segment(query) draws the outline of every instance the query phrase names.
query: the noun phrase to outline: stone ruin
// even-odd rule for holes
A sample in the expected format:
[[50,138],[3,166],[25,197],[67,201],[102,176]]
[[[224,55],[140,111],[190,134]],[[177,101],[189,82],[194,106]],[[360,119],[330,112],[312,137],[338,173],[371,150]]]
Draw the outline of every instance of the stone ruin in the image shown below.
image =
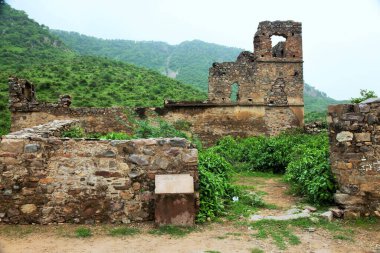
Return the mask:
[[[29,81],[12,77],[9,81],[11,120],[11,134],[4,136],[0,144],[0,221],[7,223],[38,223],[45,224],[61,222],[88,223],[107,222],[116,223],[152,220],[154,216],[163,223],[192,224],[199,203],[198,186],[197,150],[187,140],[178,138],[111,141],[61,138],[59,133],[72,126],[80,126],[88,133],[126,132],[130,131],[126,108],[70,108],[72,98],[68,95],[61,96],[56,104],[37,101],[35,87]],[[303,126],[304,105],[303,100],[303,72],[301,23],[290,21],[260,22],[254,38],[254,53],[242,52],[236,62],[214,63],[209,72],[209,94],[207,102],[165,102],[164,107],[131,109],[141,118],[159,117],[171,123],[185,121],[189,123],[191,132],[197,135],[206,146],[212,145],[220,138],[227,135],[240,136],[276,135],[284,130]],[[159,192],[155,196],[156,175],[186,174],[192,177],[193,186],[187,180],[190,191],[178,191],[175,197],[171,193]],[[285,37],[286,41],[275,45],[270,44],[273,35]],[[169,218],[166,211],[172,202],[175,209],[168,212],[173,216]],[[237,89],[236,99],[230,99],[234,85]]]
[[[99,223],[126,223],[153,220],[155,213],[155,175],[187,175],[191,180],[194,191],[186,196],[178,195],[176,199],[181,203],[185,203],[192,208],[192,216],[186,216],[174,205],[172,212],[175,224],[190,225],[194,224],[194,215],[199,203],[198,187],[197,150],[187,140],[180,138],[169,138],[143,139],[123,141],[93,140],[60,138],[61,132],[79,124],[76,120],[57,120],[46,124],[11,133],[3,137],[0,146],[0,223],[19,224],[33,223],[44,224],[69,222],[90,224]],[[185,201],[190,194],[192,202]],[[164,195],[160,200],[166,200]]]
[[[209,81],[208,100],[200,102],[177,102],[165,101],[164,107],[152,108],[136,108],[135,111],[140,118],[160,117],[169,122],[187,121],[190,126],[190,130],[200,138],[206,146],[210,146],[223,136],[229,135],[243,137],[263,135],[276,135],[285,130],[291,128],[303,127],[304,120],[302,40],[301,23],[292,21],[260,22],[254,38],[254,53],[242,52],[235,62],[214,63],[209,71]],[[11,131],[16,131],[33,126],[47,123],[53,120],[80,120],[84,129],[88,132],[104,133],[109,132],[128,131],[125,126],[128,122],[128,118],[125,114],[125,108],[70,108],[71,97],[66,95],[61,97],[57,104],[44,103],[36,100],[34,87],[30,82],[12,77],[9,82],[10,88],[10,106],[12,114]],[[286,40],[276,45],[272,45],[271,38],[274,36],[281,36]],[[237,91],[236,99],[231,97],[233,86]]]
[[[252,53],[245,51],[239,55],[236,62],[214,63],[210,69],[209,82],[209,101],[217,103],[229,103],[233,102],[231,98],[233,84],[237,84],[237,104],[246,105],[297,106],[303,107],[303,72],[302,49],[302,32],[301,23],[290,21],[278,21],[272,22],[266,21],[260,23],[257,31],[254,37],[254,52]],[[272,46],[271,36],[281,36],[287,40]]]
[[338,190],[335,196],[335,202],[343,208],[345,218],[353,218],[371,215],[380,217],[380,120],[380,98],[359,104],[346,104],[329,106],[328,113],[328,118],[330,142],[330,158],[332,171],[336,178],[338,185]]

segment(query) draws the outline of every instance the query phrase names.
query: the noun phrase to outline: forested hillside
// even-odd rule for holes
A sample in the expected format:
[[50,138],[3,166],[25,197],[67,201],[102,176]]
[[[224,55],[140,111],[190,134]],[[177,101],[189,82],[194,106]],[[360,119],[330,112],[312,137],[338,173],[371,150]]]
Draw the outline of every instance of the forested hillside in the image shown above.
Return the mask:
[[[164,74],[193,85],[207,91],[208,75],[208,69],[213,62],[235,61],[242,49],[222,46],[197,40],[191,41],[186,41],[177,45],[170,45],[164,42],[144,41],[118,40],[106,40],[84,35],[74,32],[69,32],[54,30],[52,32],[59,37],[71,48],[80,54],[89,55],[99,55],[109,57],[142,66],[157,70]],[[343,102],[332,99],[324,93],[305,83],[304,95],[305,99],[305,110],[308,114],[314,112],[308,118],[313,119],[317,117],[324,117],[328,105]]]
[[164,76],[155,71],[146,69],[122,62],[96,56],[82,56],[70,49],[57,37],[51,34],[49,28],[29,19],[25,12],[12,9],[8,4],[0,4],[0,12],[0,113],[0,135],[9,129],[9,113],[7,109],[8,95],[7,78],[11,75],[29,79],[36,85],[38,98],[45,101],[57,101],[59,94],[69,94],[73,96],[73,106],[111,106],[115,105],[132,106],[161,106],[164,99],[185,100],[202,100],[206,98],[205,93],[189,85],[185,85],[180,82]]
[[173,77],[185,83],[191,84],[204,90],[207,90],[208,80],[208,70],[213,62],[235,61],[242,49],[228,47],[196,40],[183,42],[177,45],[170,45],[164,42],[148,41],[116,40],[106,40],[84,35],[74,32],[69,32],[54,30],[51,31],[58,36],[71,48],[77,52],[84,55],[97,55],[104,56],[138,65],[156,70],[163,74]]

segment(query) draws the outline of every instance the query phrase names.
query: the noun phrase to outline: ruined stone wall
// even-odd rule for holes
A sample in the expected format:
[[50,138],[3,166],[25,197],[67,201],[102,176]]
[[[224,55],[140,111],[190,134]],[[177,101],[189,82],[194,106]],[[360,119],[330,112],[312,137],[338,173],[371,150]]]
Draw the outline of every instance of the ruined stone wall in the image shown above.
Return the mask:
[[57,103],[47,103],[38,101],[35,97],[36,93],[34,85],[29,81],[15,77],[9,77],[9,102],[11,113],[11,132],[17,131],[34,126],[45,124],[54,120],[71,120],[73,119],[80,120],[83,128],[88,132],[106,133],[111,132],[129,132],[130,130],[125,122],[128,122],[126,112],[126,108],[119,107],[105,108],[70,108],[71,101],[71,97],[67,95],[60,96]]
[[[150,117],[161,117],[173,123],[179,120],[189,121],[192,132],[200,137],[207,146],[213,144],[220,138],[227,135],[244,137],[262,135],[275,135],[286,129],[298,127],[303,127],[303,116],[304,112],[303,87],[302,34],[301,23],[290,21],[260,22],[254,38],[254,52],[242,52],[235,62],[214,63],[209,70],[209,88],[207,101],[188,103],[184,102],[172,103],[166,103],[163,108],[142,108],[134,110],[143,118]],[[49,122],[55,119],[79,119],[86,132],[125,132],[130,133],[131,129],[124,108],[70,108],[71,96],[62,96],[57,104],[51,104],[41,103],[35,100],[35,93],[33,85],[27,81],[15,78],[11,78],[9,83],[10,87],[10,103],[12,114],[11,130],[15,131],[28,127]],[[275,35],[283,36],[287,40],[276,45],[272,45],[271,38]],[[232,88],[235,83],[238,89],[236,102],[231,100]],[[153,111],[158,113],[156,115],[148,113]]]
[[331,154],[330,156],[332,171],[336,177],[338,185],[338,190],[335,196],[335,202],[345,209],[345,217],[357,217],[361,215],[373,215],[380,216],[380,126],[379,122],[380,112],[380,101],[374,103],[354,105],[350,104],[329,106],[328,115],[330,146]]
[[225,136],[230,135],[237,137],[244,137],[264,135],[276,135],[285,130],[300,126],[303,122],[303,108],[295,106],[294,107],[282,106],[262,106],[226,105],[221,106],[219,105],[200,104],[198,105],[167,105],[165,108],[158,111],[160,117],[174,124],[179,121],[186,121],[190,123],[190,130],[200,138],[205,146],[209,146],[216,143],[219,139]]
[[54,107],[49,105],[45,106],[41,106],[33,111],[26,110],[22,111],[12,111],[11,116],[11,132],[21,130],[29,127],[47,123],[56,120],[71,120],[73,119],[80,120],[82,126],[87,132],[94,133],[123,132],[130,133],[131,130],[127,124],[128,120],[127,115],[125,112],[125,108],[76,108]]
[[[254,52],[242,52],[238,57],[236,62],[214,63],[209,72],[209,101],[216,103],[231,103],[232,85],[236,83],[238,86],[237,104],[256,105],[256,104],[273,105],[303,105],[303,72],[302,49],[302,34],[301,23],[290,21],[278,21],[272,22],[266,21],[260,23],[254,38]],[[282,36],[287,40],[284,42],[280,42],[276,45],[272,45],[271,38],[274,34]]]
[[90,223],[101,222],[127,222],[153,220],[154,214],[154,180],[156,174],[190,174],[194,179],[196,189],[198,189],[197,152],[187,140],[179,138],[163,139],[146,139],[126,141],[96,141],[53,138],[58,128],[76,123],[72,121],[56,121],[41,127],[29,129],[8,135],[3,138],[0,145],[0,221],[6,223],[38,223],[45,224],[59,222]]

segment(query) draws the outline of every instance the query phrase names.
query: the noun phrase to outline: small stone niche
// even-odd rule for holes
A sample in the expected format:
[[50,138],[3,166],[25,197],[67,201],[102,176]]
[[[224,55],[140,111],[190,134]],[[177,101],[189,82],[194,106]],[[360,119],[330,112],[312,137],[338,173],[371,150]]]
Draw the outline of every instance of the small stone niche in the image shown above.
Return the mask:
[[190,226],[194,225],[196,209],[195,208],[194,179],[190,174],[177,174],[173,175],[156,175],[155,178],[155,221],[158,226],[165,225]]

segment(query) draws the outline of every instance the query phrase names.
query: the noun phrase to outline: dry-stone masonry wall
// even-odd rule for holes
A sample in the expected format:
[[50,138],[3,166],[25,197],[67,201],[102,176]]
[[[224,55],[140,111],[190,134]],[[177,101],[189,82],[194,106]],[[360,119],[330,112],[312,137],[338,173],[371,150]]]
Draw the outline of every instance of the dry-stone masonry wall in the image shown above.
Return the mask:
[[380,114],[380,100],[369,103],[357,104],[334,105],[329,107],[328,116],[331,156],[330,157],[332,170],[336,177],[338,185],[338,190],[335,196],[335,202],[345,209],[345,218],[357,217],[363,215],[371,215],[380,216],[380,126],[379,122]]
[[107,141],[76,139],[62,139],[53,136],[61,129],[77,123],[74,121],[56,121],[51,123],[4,136],[0,144],[0,222],[13,224],[36,223],[47,224],[61,222],[88,223],[107,222],[125,223],[137,221],[154,220],[154,180],[156,174],[190,174],[194,179],[194,187],[198,190],[197,151],[187,140],[179,138],[161,139],[146,139],[122,141]]

